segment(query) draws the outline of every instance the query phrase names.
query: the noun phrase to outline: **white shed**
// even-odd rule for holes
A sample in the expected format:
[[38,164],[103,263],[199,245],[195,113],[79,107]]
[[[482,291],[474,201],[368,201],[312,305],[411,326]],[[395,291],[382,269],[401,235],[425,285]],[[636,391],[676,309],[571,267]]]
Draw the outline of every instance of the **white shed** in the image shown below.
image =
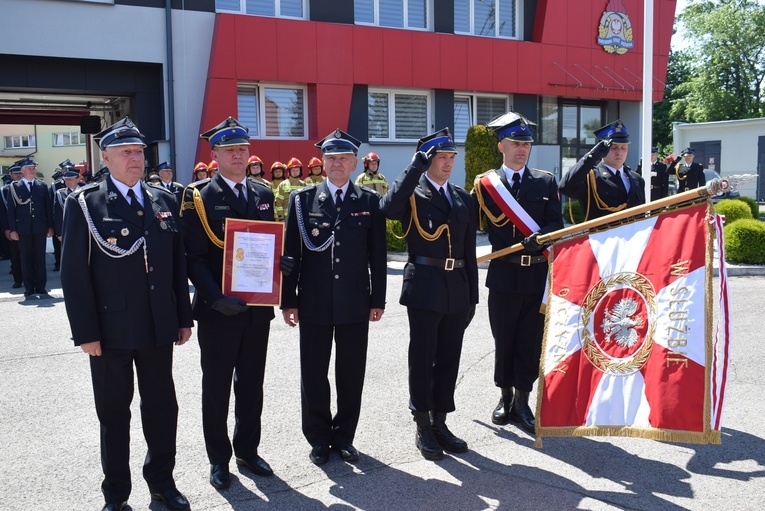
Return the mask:
[[735,174],[758,174],[758,178],[741,185],[739,189],[741,194],[758,200],[765,200],[765,118],[695,123],[674,123],[673,132],[674,153],[679,154],[684,148],[689,147],[695,150],[695,162],[701,163],[705,169],[715,170],[723,177]]

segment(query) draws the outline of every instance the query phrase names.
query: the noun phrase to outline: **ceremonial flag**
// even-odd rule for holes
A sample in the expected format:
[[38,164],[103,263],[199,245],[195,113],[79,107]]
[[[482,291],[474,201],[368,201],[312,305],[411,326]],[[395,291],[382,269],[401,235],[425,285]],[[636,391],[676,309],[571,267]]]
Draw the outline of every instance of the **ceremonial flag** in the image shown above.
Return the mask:
[[553,245],[551,257],[549,291],[540,376],[537,416],[538,443],[545,436],[621,435],[680,442],[720,443],[720,419],[727,376],[728,352],[727,280],[723,258],[720,262],[720,335],[713,335],[712,257],[715,238],[721,255],[723,248],[722,220],[705,203],[675,210]]

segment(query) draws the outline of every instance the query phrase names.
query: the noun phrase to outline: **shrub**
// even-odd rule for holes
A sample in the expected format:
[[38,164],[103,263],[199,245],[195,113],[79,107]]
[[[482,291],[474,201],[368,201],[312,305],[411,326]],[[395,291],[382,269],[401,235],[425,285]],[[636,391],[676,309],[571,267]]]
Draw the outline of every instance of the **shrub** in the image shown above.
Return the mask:
[[564,196],[563,205],[563,218],[564,222],[568,223],[572,222],[572,216],[573,218],[573,224],[583,223],[584,219],[584,213],[578,200],[573,199]]
[[389,252],[406,252],[406,243],[404,239],[400,239],[394,236],[392,232],[399,236],[403,235],[402,227],[399,221],[387,219],[386,222],[386,236],[387,248]]
[[465,145],[465,172],[466,178],[465,187],[468,191],[472,190],[474,181],[476,176],[489,170],[498,168],[502,163],[502,155],[499,151],[497,145],[497,137],[492,130],[483,125],[474,125],[468,129]]
[[742,201],[731,199],[724,199],[714,205],[715,211],[719,214],[725,216],[725,221],[726,225],[731,224],[740,219],[752,219],[752,215],[749,206]]
[[725,242],[726,260],[734,263],[765,264],[765,223],[758,220],[750,219],[741,219],[732,223],[726,224],[724,228]]
[[749,197],[744,196],[740,196],[733,199],[741,201],[747,204],[750,209],[752,216],[752,218],[756,220],[760,218],[759,204],[753,199]]

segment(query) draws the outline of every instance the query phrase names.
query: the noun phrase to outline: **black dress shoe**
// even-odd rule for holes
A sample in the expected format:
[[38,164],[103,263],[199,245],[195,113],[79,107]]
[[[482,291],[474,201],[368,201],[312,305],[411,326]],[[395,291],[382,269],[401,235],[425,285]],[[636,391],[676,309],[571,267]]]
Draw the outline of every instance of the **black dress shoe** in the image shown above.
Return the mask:
[[43,297],[50,297],[50,296],[47,290],[37,288],[39,289],[35,289],[35,294],[43,295],[41,296]]
[[27,297],[29,297],[35,294],[34,290],[28,290],[24,292],[24,296]]
[[328,462],[329,458],[329,446],[322,444],[320,444],[313,447],[310,453],[309,457],[312,462],[317,465],[322,465]]
[[22,287],[23,285],[23,283],[21,282],[14,282],[14,284],[12,286],[13,289],[17,289]]
[[211,465],[209,482],[212,486],[219,490],[225,489],[229,487],[231,482],[228,464],[215,464]]
[[113,503],[115,502],[105,504],[101,511],[132,511],[132,508],[128,505],[126,501],[119,503]]
[[343,460],[347,462],[354,462],[359,460],[359,452],[352,444],[348,443],[340,446],[338,448],[339,451]]
[[255,474],[262,476],[269,476],[273,475],[273,471],[269,464],[259,456],[257,455],[251,458],[236,458],[237,465],[245,467]]
[[172,511],[190,511],[190,505],[187,499],[175,488],[171,488],[160,492],[151,492],[151,499],[153,500],[162,502],[166,507]]

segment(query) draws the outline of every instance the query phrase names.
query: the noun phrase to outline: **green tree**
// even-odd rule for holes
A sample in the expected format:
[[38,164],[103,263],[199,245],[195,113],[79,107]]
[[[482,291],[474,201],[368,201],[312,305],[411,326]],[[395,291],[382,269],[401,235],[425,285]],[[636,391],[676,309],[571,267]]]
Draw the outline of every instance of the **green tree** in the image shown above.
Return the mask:
[[673,104],[688,96],[688,92],[677,88],[683,82],[686,77],[691,75],[690,65],[692,58],[685,51],[670,51],[667,72],[663,101],[654,103],[652,131],[654,139],[653,143],[658,147],[660,155],[666,155],[673,151],[673,137],[672,122],[690,122],[683,112],[672,112]]
[[765,82],[765,4],[755,0],[691,0],[677,20],[684,26],[689,46],[685,52],[688,58],[681,61],[688,62],[690,73],[671,91],[678,96],[671,98],[670,117],[674,120],[684,120],[695,122],[751,118],[764,116],[763,86]]

